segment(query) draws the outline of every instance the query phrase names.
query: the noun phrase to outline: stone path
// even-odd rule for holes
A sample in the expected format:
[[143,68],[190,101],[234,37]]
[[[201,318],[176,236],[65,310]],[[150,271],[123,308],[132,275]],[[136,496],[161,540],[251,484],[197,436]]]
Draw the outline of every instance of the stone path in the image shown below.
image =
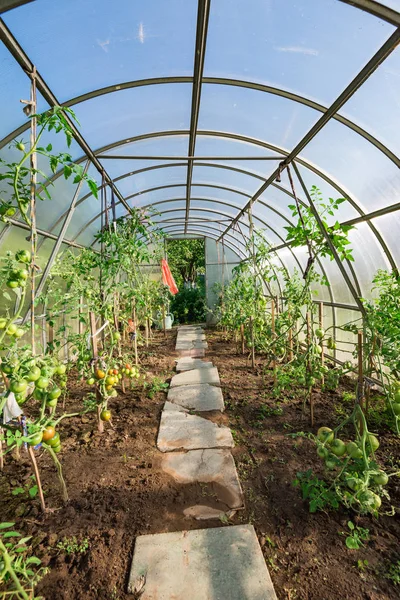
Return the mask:
[[216,520],[221,526],[215,528],[140,536],[136,540],[135,548],[129,582],[129,591],[140,596],[141,600],[277,600],[253,525],[222,526],[236,511],[244,508],[244,499],[234,460],[230,450],[235,445],[229,427],[216,424],[207,416],[220,414],[225,410],[218,371],[211,362],[201,361],[208,347],[203,328],[198,326],[184,326],[178,328],[176,347],[179,357],[176,368],[178,374],[172,377],[168,398],[162,412],[156,447],[163,453],[161,468],[179,484],[210,484],[220,508],[207,505],[207,497],[202,498],[202,503],[181,510],[187,518],[202,521]]

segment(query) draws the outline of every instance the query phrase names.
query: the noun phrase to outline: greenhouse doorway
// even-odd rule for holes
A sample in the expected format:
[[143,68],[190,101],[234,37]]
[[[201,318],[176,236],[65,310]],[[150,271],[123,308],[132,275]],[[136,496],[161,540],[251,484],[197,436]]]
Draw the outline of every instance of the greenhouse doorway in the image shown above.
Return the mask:
[[206,270],[205,249],[205,238],[178,238],[166,240],[166,252],[169,266],[178,288],[179,292],[171,299],[170,312],[173,316],[175,324],[197,323],[205,321],[206,317],[206,297],[205,274]]

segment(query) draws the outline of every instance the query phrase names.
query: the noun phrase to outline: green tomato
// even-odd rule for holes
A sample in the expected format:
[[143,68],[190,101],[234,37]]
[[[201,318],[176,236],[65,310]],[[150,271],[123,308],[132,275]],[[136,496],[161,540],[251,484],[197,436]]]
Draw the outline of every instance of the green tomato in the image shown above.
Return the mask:
[[14,394],[16,400],[18,404],[19,405],[20,405],[24,404],[27,399],[26,393],[22,392],[23,393],[18,393]]
[[31,253],[27,250],[21,250],[16,253],[15,257],[18,262],[23,262],[21,263],[29,264],[31,261]]
[[332,452],[335,456],[339,457],[343,456],[346,452],[346,445],[342,440],[338,439],[334,439],[331,444],[330,448]]
[[314,345],[315,352],[318,354],[322,354],[322,348],[319,344],[315,344],[317,345]]
[[400,416],[400,403],[395,403],[391,405],[393,406],[392,407],[393,411],[396,416]]
[[336,468],[337,466],[336,462],[332,459],[329,459],[325,461],[325,465],[327,469],[332,470]]
[[13,279],[24,281],[26,281],[29,275],[29,274],[28,270],[24,268],[19,268],[21,269],[12,269],[10,278]]
[[46,377],[42,376],[35,382],[35,386],[40,389],[46,389],[49,385],[49,379]]
[[118,332],[114,332],[112,336],[113,341],[119,341],[121,338],[121,334]]
[[25,152],[25,146],[22,142],[18,142],[17,144],[16,142],[16,148],[22,152]]
[[52,408],[56,407],[57,405],[58,400],[56,399],[47,399],[46,403],[47,405],[48,406]]
[[372,476],[372,478],[375,484],[380,485],[382,486],[387,484],[389,480],[389,478],[387,474],[383,471],[378,471],[380,472]]
[[61,451],[61,443],[56,446],[52,448],[53,452],[57,454],[58,453]]
[[55,386],[48,392],[48,396],[50,400],[55,400],[59,398],[62,392],[60,388],[56,386]]
[[7,328],[6,332],[7,332],[8,335],[13,336],[15,336],[14,335],[18,328],[14,323],[11,323]]
[[60,436],[58,432],[56,432],[54,436],[47,442],[46,442],[49,446],[54,447],[58,446],[60,443]]
[[23,379],[19,380],[12,380],[10,383],[10,390],[14,393],[21,393],[26,391],[27,387],[27,381]]
[[27,381],[32,382],[37,381],[41,375],[41,371],[40,370],[37,366],[33,366],[30,370],[26,376]]
[[42,432],[38,432],[34,434],[33,435],[28,442],[30,446],[35,446],[41,443],[43,435]]
[[398,392],[397,390],[394,396],[394,402],[396,403],[400,403],[400,389]]
[[90,385],[94,385],[95,383],[95,379],[92,377],[91,377],[87,380],[87,384]]
[[35,388],[33,394],[34,399],[40,402],[42,402],[46,397],[46,393],[37,388]]
[[368,434],[367,442],[370,446],[373,451],[375,452],[379,447],[379,441],[376,436],[372,434]]
[[12,279],[8,280],[7,279],[6,285],[11,289],[15,289],[19,287],[21,287],[21,283],[19,280],[15,280]]
[[62,389],[65,389],[66,387],[66,381],[62,381],[59,383],[59,387]]
[[315,333],[316,337],[319,337],[317,338],[322,339],[324,337],[325,333],[323,329],[321,328],[317,328],[319,329],[316,329]]
[[6,329],[5,328],[7,324],[7,319],[2,317],[1,319],[0,317],[0,330]]
[[322,459],[326,459],[329,455],[329,451],[326,447],[322,446],[318,446],[317,451],[317,455]]
[[334,435],[333,430],[327,427],[320,427],[318,430],[317,434],[317,438],[322,442],[330,444],[334,439]]
[[55,372],[58,375],[64,375],[66,372],[66,365],[62,364],[61,364],[56,367]]
[[355,442],[349,442],[346,446],[346,450],[349,456],[353,459],[358,459],[362,458],[363,454],[361,449],[359,447]]
[[15,331],[14,337],[18,339],[22,337],[25,333],[25,330],[22,328],[17,328],[16,333]]
[[353,477],[347,477],[346,480],[347,485],[350,489],[354,491],[358,491],[360,489],[361,485],[361,483],[357,478]]

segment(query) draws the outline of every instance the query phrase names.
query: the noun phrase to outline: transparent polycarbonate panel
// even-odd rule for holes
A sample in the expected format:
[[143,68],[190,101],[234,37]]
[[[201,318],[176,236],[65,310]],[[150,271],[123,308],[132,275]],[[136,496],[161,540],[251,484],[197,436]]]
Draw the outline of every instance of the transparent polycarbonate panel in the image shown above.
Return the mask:
[[356,228],[349,233],[349,239],[355,260],[354,267],[363,297],[371,298],[371,288],[372,280],[378,269],[391,269],[388,260],[376,238],[367,223],[359,223]]
[[230,263],[234,262],[236,263],[241,262],[239,258],[231,249],[226,247],[226,245],[216,241],[212,240],[208,240],[206,243],[206,264],[209,265],[213,264]]
[[175,130],[188,130],[190,123],[191,85],[187,84],[178,85],[168,84],[169,85],[151,86],[134,89],[123,90],[115,94],[95,98],[81,103],[75,107],[77,116],[82,125],[81,132],[91,147],[97,150],[109,144],[132,137],[160,131]]
[[319,115],[316,111],[287,99],[257,91],[243,88],[203,84],[199,117],[199,130],[225,131],[261,140],[288,151],[299,141],[315,122]]
[[219,293],[217,286],[222,284],[224,280],[224,286],[228,284],[232,277],[232,272],[235,265],[229,264],[220,265],[206,264],[206,290],[207,306],[214,314],[208,316],[208,321],[216,317],[218,312],[217,308],[219,300]]
[[397,266],[400,266],[400,247],[399,243],[400,235],[400,212],[395,212],[370,220],[378,229],[381,233]]
[[391,34],[393,27],[362,11],[335,0],[310,0],[300,3],[295,0],[279,2],[227,0],[211,3],[211,9],[204,76],[227,77],[260,82],[290,90],[321,101],[330,104]]
[[[193,175],[192,182],[197,184],[201,183],[206,184],[212,183],[213,184],[227,187],[242,192],[248,196],[254,194],[256,190],[260,187],[260,180],[251,175],[246,174],[227,168],[222,168],[214,163],[216,166],[199,166],[195,165],[193,169]],[[245,198],[242,202],[245,203]]]
[[[135,206],[141,204],[140,194],[145,191],[161,186],[186,183],[187,171],[187,167],[182,166],[165,169],[159,169],[143,172],[126,178],[117,182],[117,186],[121,193],[126,197],[131,199],[130,204]],[[168,188],[164,191],[168,194]]]
[[[128,81],[155,77],[179,75],[192,75],[193,69],[197,3],[180,0],[171,0],[167,2],[133,2],[129,0],[119,0],[117,5],[105,0],[84,0],[74,0],[64,3],[51,0],[38,0],[5,14],[4,19],[54,92],[63,101],[91,90]],[[35,35],[32,35],[32,23],[35,23]]]
[[[0,44],[0,70],[1,74],[0,83],[0,93],[2,114],[2,118],[0,124],[0,139],[8,135],[15,129],[22,125],[27,120],[23,110],[24,105],[19,100],[29,100],[30,96],[30,80],[3,44]],[[37,95],[37,112],[41,112],[47,109],[48,106],[39,92]]]
[[[330,198],[337,199],[342,197],[343,195],[340,190],[336,189],[333,184],[328,183],[323,177],[318,175],[310,168],[304,166],[297,162],[297,168],[308,192],[311,192],[312,187],[315,186],[320,190],[323,200],[327,200]],[[345,203],[340,204],[338,209],[333,217],[327,215],[328,224],[339,219],[340,222],[358,217],[360,213],[354,207],[347,199]],[[306,202],[305,194],[296,176],[294,179],[295,184],[296,194]],[[282,174],[282,184],[288,187],[287,174]],[[341,184],[339,180],[337,184]]]
[[[198,157],[234,157],[236,160],[232,161],[232,166],[238,166],[243,169],[247,164],[250,171],[255,171],[262,170],[263,165],[270,163],[274,165],[278,164],[281,154],[263,145],[263,142],[258,139],[250,141],[235,138],[235,133],[223,130],[207,132],[203,132],[199,130],[196,140],[196,151],[195,155]],[[248,160],[240,161],[239,158],[244,156],[249,158],[254,157],[254,161]],[[255,170],[252,168],[253,162],[256,166]],[[229,162],[224,160],[223,163]],[[267,156],[268,160],[264,160]]]
[[347,309],[337,308],[336,310],[337,318],[337,322],[335,331],[337,348],[336,353],[336,358],[344,362],[349,361],[354,362],[354,359],[352,355],[355,349],[357,342],[357,335],[351,332],[344,331],[342,327],[350,322],[362,328],[361,312],[353,311]]
[[365,129],[399,156],[400,153],[400,143],[397,135],[400,128],[400,53],[397,49],[383,63],[344,106],[341,113]]
[[312,141],[303,150],[301,156],[310,160],[341,184],[365,212],[371,211],[398,202],[400,198],[400,173],[398,168],[386,157],[370,143],[338,122],[330,121]]

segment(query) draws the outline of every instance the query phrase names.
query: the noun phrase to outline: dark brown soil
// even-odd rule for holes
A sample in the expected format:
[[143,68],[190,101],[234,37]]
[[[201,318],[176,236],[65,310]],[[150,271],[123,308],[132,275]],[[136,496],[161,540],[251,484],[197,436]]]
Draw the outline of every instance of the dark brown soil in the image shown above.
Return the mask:
[[[177,485],[159,469],[160,457],[155,445],[159,418],[166,395],[163,390],[150,399],[142,389],[135,389],[113,400],[111,405],[114,429],[107,427],[103,435],[97,434],[93,415],[65,420],[62,429],[63,450],[59,455],[71,500],[63,506],[53,465],[39,451],[38,458],[48,505],[54,511],[41,515],[39,501],[12,495],[12,490],[26,483],[32,473],[24,455],[20,464],[7,457],[5,472],[0,475],[0,512],[2,520],[14,520],[19,531],[33,536],[34,551],[50,569],[36,590],[47,600],[132,600],[126,590],[135,537],[142,534],[216,526],[215,521],[198,523],[184,518],[183,509],[207,499],[207,504],[216,506],[211,488],[201,485]],[[342,510],[329,513],[310,514],[297,489],[292,484],[297,472],[320,468],[313,444],[308,439],[287,437],[289,432],[310,431],[300,400],[282,404],[283,415],[262,416],[260,408],[277,406],[269,395],[270,382],[250,369],[247,358],[237,354],[234,344],[225,341],[221,333],[209,331],[207,356],[219,368],[227,409],[223,419],[233,429],[236,445],[234,453],[246,498],[246,510],[235,514],[230,523],[252,522],[255,526],[279,600],[395,600],[400,593],[385,576],[389,563],[399,559],[398,543],[400,527],[396,517],[358,518]],[[162,334],[155,334],[152,345],[141,359],[150,380],[154,376],[165,382],[173,375],[175,332],[171,331],[165,341]],[[349,518],[370,530],[370,539],[365,548],[355,551],[348,550],[341,535]],[[316,426],[331,424],[335,414],[334,407],[341,397],[337,394],[325,393],[316,399]],[[396,437],[385,430],[381,436],[380,461],[392,468],[399,465],[400,445]],[[67,409],[72,412],[78,408],[87,389],[85,384],[71,383]],[[56,544],[74,536],[81,543],[87,539],[88,549],[82,553],[59,551]],[[399,506],[400,493],[398,479],[392,478],[388,487],[394,505]],[[368,560],[368,566],[360,567],[363,560]]]

